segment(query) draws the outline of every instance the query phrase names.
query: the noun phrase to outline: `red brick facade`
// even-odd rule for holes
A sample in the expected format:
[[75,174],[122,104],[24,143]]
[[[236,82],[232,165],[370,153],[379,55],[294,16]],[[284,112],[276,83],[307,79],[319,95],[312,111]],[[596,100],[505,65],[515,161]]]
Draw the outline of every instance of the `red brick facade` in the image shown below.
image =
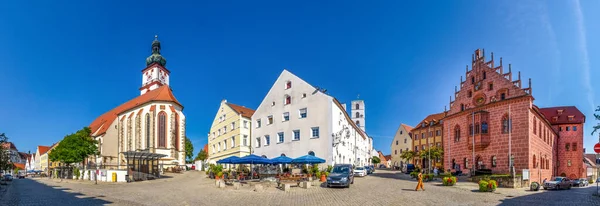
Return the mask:
[[[534,105],[530,80],[528,88],[522,88],[520,74],[517,79],[513,81],[510,66],[506,74],[500,59],[500,65],[495,67],[494,59],[486,62],[483,52],[478,49],[473,56],[472,70],[466,70],[466,81],[461,79],[460,88],[455,91],[455,100],[451,102],[447,117],[443,119],[444,128],[449,134],[444,136],[444,169],[454,169],[457,163],[465,174],[474,169],[491,169],[494,174],[506,174],[510,173],[509,164],[509,153],[512,154],[514,167],[516,174],[521,174],[524,169],[528,169],[531,181],[541,181],[545,178],[550,179],[558,171],[564,170],[567,175],[575,177],[582,177],[584,169],[578,170],[583,167],[582,159],[583,151],[582,141],[583,141],[582,125],[577,126],[579,131],[564,134],[553,128],[553,123]],[[562,151],[558,144],[564,149],[565,145],[561,141],[576,143],[577,151]],[[565,168],[566,158],[571,160],[571,166]],[[560,166],[556,167],[554,160],[559,160]],[[562,135],[572,135],[563,137]],[[575,107],[571,108],[578,111]]]

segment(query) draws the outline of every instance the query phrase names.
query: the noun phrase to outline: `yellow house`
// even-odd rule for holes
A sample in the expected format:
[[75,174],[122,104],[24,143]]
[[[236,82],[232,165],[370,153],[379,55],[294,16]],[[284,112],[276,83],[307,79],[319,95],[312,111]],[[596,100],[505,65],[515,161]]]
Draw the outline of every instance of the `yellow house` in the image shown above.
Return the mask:
[[208,137],[208,150],[207,152],[209,157],[208,162],[214,164],[219,160],[232,156],[236,156],[240,157],[245,156],[251,153],[251,118],[255,110],[229,103],[227,103],[227,100],[222,100],[219,108],[213,121]]
[[[57,167],[64,165],[60,162],[54,162],[49,160],[51,159],[47,158],[47,162],[48,168],[50,171]],[[53,144],[50,148],[46,154],[48,156],[53,150],[55,148],[59,145],[60,142]]]

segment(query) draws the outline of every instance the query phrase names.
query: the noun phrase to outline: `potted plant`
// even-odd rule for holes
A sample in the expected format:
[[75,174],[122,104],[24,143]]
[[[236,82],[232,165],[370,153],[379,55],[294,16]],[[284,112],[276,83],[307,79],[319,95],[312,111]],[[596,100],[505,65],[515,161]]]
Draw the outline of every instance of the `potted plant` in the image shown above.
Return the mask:
[[452,176],[448,177],[444,177],[443,180],[443,185],[446,186],[452,186],[456,184],[457,178]]
[[540,184],[537,182],[532,182],[532,184],[530,186],[530,190],[533,191],[538,191],[540,187]]
[[488,182],[488,191],[490,192],[494,192],[496,190],[497,186],[497,182],[495,180],[491,180],[489,181]]
[[484,180],[480,180],[478,184],[479,184],[479,191],[482,192],[487,192],[488,190],[488,182]]
[[215,179],[217,180],[221,180],[219,179],[223,176],[223,172],[221,171],[219,171],[216,176]]

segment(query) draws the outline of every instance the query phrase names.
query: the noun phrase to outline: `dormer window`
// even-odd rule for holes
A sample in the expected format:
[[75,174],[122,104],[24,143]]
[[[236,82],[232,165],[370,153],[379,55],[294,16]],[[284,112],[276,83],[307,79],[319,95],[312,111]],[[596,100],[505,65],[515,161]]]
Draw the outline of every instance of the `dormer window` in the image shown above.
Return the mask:
[[285,87],[285,89],[289,89],[293,86],[292,85],[291,81],[287,81]]
[[574,120],[574,116],[572,115],[570,116],[568,116],[568,121],[573,121]]
[[557,118],[559,117],[555,116],[553,118],[552,116],[552,121],[555,122],[559,119]]
[[426,124],[424,123],[422,123],[422,127],[425,127]]
[[557,110],[558,115],[561,115],[562,114],[564,110],[560,109],[562,110]]

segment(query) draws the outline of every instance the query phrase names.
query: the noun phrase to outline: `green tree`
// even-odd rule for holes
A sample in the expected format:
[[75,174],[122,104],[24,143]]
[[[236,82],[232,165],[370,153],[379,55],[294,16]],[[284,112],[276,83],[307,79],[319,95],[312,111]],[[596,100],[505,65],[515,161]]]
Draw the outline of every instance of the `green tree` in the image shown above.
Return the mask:
[[379,164],[381,161],[379,157],[375,156],[373,156],[371,162],[372,163],[375,165]]
[[[598,125],[594,126],[593,125],[593,130],[591,134],[594,135],[595,132],[600,129],[600,122]],[[593,114],[596,120],[600,121],[600,114]],[[595,111],[597,112],[600,112],[600,107],[599,105]]]
[[400,156],[403,159],[408,162],[410,162],[414,159],[413,158],[417,156],[417,153],[414,151],[410,150],[406,150],[402,152]]
[[[199,160],[203,162],[204,165],[205,161],[208,157],[208,155],[206,151],[203,150],[205,149],[201,149],[197,155],[197,158],[196,156],[195,160]],[[202,166],[201,169],[201,171],[204,171],[204,166]]]
[[6,133],[0,133],[0,171],[6,170],[10,170],[12,168],[12,164],[10,161],[10,155],[6,148],[5,148],[2,146],[6,143],[8,143],[8,137],[4,134]]
[[92,139],[91,135],[91,131],[89,127],[85,127],[75,133],[65,136],[63,140],[60,141],[59,145],[55,147],[49,155],[50,161],[56,162],[60,162],[64,163],[68,168],[72,164],[82,162],[91,155],[97,154],[98,150],[96,141]]
[[191,163],[193,160],[193,149],[194,151],[193,145],[190,139],[186,136],[185,139],[185,151],[186,161],[187,163]]

